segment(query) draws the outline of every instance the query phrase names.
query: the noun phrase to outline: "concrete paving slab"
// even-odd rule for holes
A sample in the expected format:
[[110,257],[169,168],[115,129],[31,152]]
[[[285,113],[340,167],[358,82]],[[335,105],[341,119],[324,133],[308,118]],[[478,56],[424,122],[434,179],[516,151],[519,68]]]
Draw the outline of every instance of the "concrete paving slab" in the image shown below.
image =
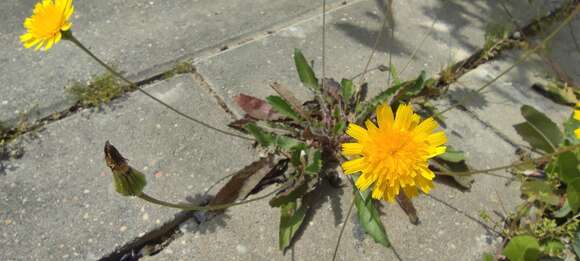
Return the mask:
[[[397,205],[384,204],[382,218],[394,248],[387,249],[375,244],[371,238],[364,236],[356,217],[352,217],[348,222],[339,252],[339,260],[397,260],[397,255],[400,260],[480,260],[484,251],[493,251],[498,242],[497,235],[489,230],[479,216],[482,210],[498,220],[493,211],[503,212],[501,204],[507,209],[512,209],[519,201],[518,183],[505,184],[507,179],[492,176],[476,175],[476,180],[470,192],[464,192],[450,186],[445,182],[438,182],[430,197],[421,196],[415,202],[422,223],[416,226],[410,224],[407,217]],[[338,189],[325,186],[322,194],[313,196],[320,199],[313,211],[313,217],[305,221],[308,225],[292,249],[284,255],[277,248],[278,223],[279,213],[277,209],[271,209],[265,201],[247,205],[227,211],[228,216],[216,222],[211,221],[192,228],[157,255],[147,258],[148,261],[169,260],[327,260],[332,258],[336,240],[352,199],[350,188]],[[516,158],[513,153],[514,147],[503,141],[483,125],[462,112],[452,111],[449,115],[447,132],[452,145],[466,151],[469,163],[475,168],[487,168],[508,163]],[[510,176],[500,171],[495,174]]]
[[[172,209],[158,207],[139,200],[120,196],[114,190],[110,173],[104,162],[103,148],[105,140],[110,140],[130,162],[130,164],[145,173],[149,183],[145,190],[150,194],[173,202],[183,202],[189,196],[195,196],[220,178],[239,169],[255,159],[250,143],[209,131],[205,128],[184,120],[143,95],[135,93],[123,101],[114,102],[111,108],[101,111],[84,111],[63,120],[47,125],[45,129],[35,134],[26,135],[25,154],[21,159],[7,162],[10,166],[6,174],[0,177],[0,260],[96,260],[138,237],[174,219],[178,211]],[[190,75],[184,75],[146,87],[153,94],[183,111],[215,126],[225,126],[230,120],[210,95],[206,93]]]
[[533,56],[527,61],[513,69],[488,87],[480,95],[474,91],[490,81],[509,67],[522,55],[522,51],[509,51],[492,61],[478,67],[459,78],[458,83],[451,87],[449,94],[455,100],[467,99],[466,106],[477,118],[490,125],[498,132],[517,144],[524,146],[529,146],[517,133],[512,126],[525,121],[520,112],[520,106],[529,105],[546,114],[559,125],[572,114],[572,109],[556,103],[534,91],[531,86],[537,83],[545,84],[548,73],[548,69],[539,57]]
[[[215,52],[220,49],[219,45],[231,40],[241,41],[256,32],[268,30],[272,26],[305,16],[310,12],[316,13],[321,3],[307,0],[285,1],[252,0],[248,1],[191,1],[187,0],[171,1],[131,1],[114,0],[110,1],[74,1],[75,11],[72,21],[74,34],[101,58],[137,79],[142,79],[169,68],[167,64],[181,58],[194,56],[200,51],[208,48]],[[37,53],[23,48],[19,42],[19,36],[25,32],[21,22],[32,13],[35,0],[10,0],[0,2],[0,83],[0,121],[13,124],[20,112],[32,110],[31,117],[42,117],[69,107],[75,102],[71,97],[67,97],[64,87],[69,86],[73,80],[84,82],[99,74],[104,73],[103,69],[70,43],[60,43],[47,53]],[[336,4],[338,0],[327,1]]]
[[[388,51],[393,54],[392,60],[400,72],[416,47],[431,30],[431,26],[437,18],[432,35],[427,38],[409,67],[400,77],[407,79],[415,78],[421,70],[426,70],[429,75],[436,74],[449,65],[468,57],[483,46],[485,30],[488,23],[503,20],[509,22],[497,1],[394,1],[394,7],[396,26],[395,39],[390,38],[390,31],[385,31],[377,52],[369,68],[375,68],[381,64],[388,64]],[[314,71],[321,77],[322,16],[317,16],[282,29],[273,35],[237,48],[229,50],[211,58],[197,61],[196,65],[199,70],[236,113],[242,114],[234,105],[232,97],[240,93],[263,97],[274,93],[269,86],[270,82],[277,81],[287,86],[302,98],[308,97],[307,91],[300,86],[295,70],[292,56],[294,48],[300,48],[308,60],[314,60]],[[337,79],[353,77],[363,71],[380,28],[383,15],[380,11],[383,1],[360,1],[327,13],[326,68],[327,77],[332,77]],[[375,70],[370,73],[368,79],[371,96],[386,87],[387,73]],[[521,24],[525,24],[538,14],[523,1],[511,1]]]

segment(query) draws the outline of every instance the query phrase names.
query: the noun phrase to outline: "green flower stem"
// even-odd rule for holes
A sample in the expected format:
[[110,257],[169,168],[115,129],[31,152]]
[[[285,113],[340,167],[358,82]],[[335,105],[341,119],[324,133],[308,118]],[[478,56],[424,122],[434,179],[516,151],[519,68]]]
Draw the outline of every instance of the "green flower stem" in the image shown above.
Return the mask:
[[138,197],[142,199],[151,203],[167,207],[185,210],[192,211],[207,211],[225,209],[234,206],[241,205],[259,200],[264,199],[279,192],[284,188],[275,190],[263,196],[257,197],[252,199],[226,204],[215,205],[203,206],[187,204],[180,204],[172,203],[160,200],[146,194],[146,193],[142,192]]
[[556,151],[537,158],[518,162],[503,166],[496,167],[482,170],[469,171],[461,172],[436,172],[437,175],[456,176],[468,176],[478,174],[487,174],[485,173],[501,170],[520,166],[539,162],[548,160],[557,155],[580,148],[580,144],[576,144],[578,145],[574,145],[561,148]]
[[332,260],[336,260],[337,253],[339,248],[342,237],[348,221],[351,215],[353,208],[355,204],[355,197],[353,194],[353,198],[346,216],[343,224],[340,231],[335,248]]
[[[484,84],[475,91],[479,93],[509,72],[516,67],[525,61],[533,54],[541,49],[546,47],[549,42],[571,21],[580,10],[580,5],[577,5],[570,15],[549,35],[539,44],[533,48],[527,51],[513,64],[490,81]],[[458,106],[462,105],[469,100],[472,96],[467,96],[460,100],[456,103],[441,111],[435,114],[434,117],[437,118],[452,109]]]
[[223,130],[210,125],[202,121],[192,117],[179,110],[168,104],[144,90],[131,81],[126,78],[104,62],[93,53],[87,48],[75,37],[73,35],[71,30],[61,32],[63,35],[63,39],[71,41],[73,43],[111,73],[112,74],[122,80],[130,86],[136,89],[148,97],[169,109],[170,110],[183,117],[205,127],[226,135],[235,137],[247,140],[253,140],[253,139],[237,134],[229,132]]

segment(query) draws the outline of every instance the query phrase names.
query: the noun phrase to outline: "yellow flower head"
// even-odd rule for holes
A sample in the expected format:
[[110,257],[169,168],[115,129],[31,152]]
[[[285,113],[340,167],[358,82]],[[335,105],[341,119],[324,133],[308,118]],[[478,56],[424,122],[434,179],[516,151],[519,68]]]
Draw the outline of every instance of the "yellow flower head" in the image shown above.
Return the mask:
[[43,45],[45,51],[51,48],[56,43],[60,41],[62,37],[62,32],[70,29],[72,25],[69,20],[74,10],[72,3],[73,0],[44,0],[35,5],[32,16],[25,19],[24,26],[27,30],[27,32],[20,36],[20,40],[23,44],[25,48],[30,48],[36,46],[35,50],[39,50]]
[[[576,103],[576,109],[574,112],[574,114],[573,116],[575,120],[580,120],[580,109],[577,108],[580,108],[580,102]],[[580,128],[577,128],[574,133],[577,139],[580,139]]]
[[445,152],[447,139],[443,131],[433,133],[439,127],[432,117],[422,121],[420,116],[414,113],[411,106],[403,104],[398,107],[395,118],[389,104],[383,104],[376,108],[377,126],[370,119],[365,122],[366,128],[350,123],[346,132],[350,136],[356,139],[356,143],[342,143],[342,153],[346,156],[361,156],[341,164],[345,174],[361,173],[355,184],[362,192],[372,185],[372,197],[376,199],[384,199],[392,203],[401,190],[410,198],[418,195],[417,187],[427,194],[433,186],[432,180],[436,176],[428,167],[428,160]]

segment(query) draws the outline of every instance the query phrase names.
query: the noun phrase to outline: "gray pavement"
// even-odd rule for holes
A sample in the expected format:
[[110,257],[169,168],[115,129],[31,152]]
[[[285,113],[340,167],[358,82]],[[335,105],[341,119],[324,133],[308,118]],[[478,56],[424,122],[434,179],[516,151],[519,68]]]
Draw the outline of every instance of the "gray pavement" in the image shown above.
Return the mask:
[[[102,110],[84,110],[48,125],[41,131],[23,135],[25,156],[6,162],[8,169],[0,178],[0,260],[92,260],[100,258],[175,219],[179,212],[119,196],[114,192],[109,171],[104,164],[102,150],[105,141],[109,140],[149,178],[147,191],[170,201],[181,201],[201,193],[216,180],[239,169],[257,157],[249,143],[216,133],[186,121],[136,92],[116,101]],[[320,4],[312,1],[255,1],[237,2],[217,0],[173,3],[153,1],[77,2],[74,33],[100,55],[136,79],[144,79],[168,69],[178,59],[191,59],[205,81],[188,73],[145,86],[157,97],[215,126],[225,126],[231,119],[216,102],[215,94],[239,117],[240,113],[230,99],[240,92],[261,97],[272,94],[269,83],[279,81],[305,100],[307,93],[298,82],[291,56],[294,48],[301,48],[308,59],[313,59],[320,78],[321,52]],[[479,213],[513,209],[519,198],[518,183],[505,184],[506,178],[478,175],[471,191],[461,191],[445,179],[439,180],[431,196],[422,196],[415,202],[422,224],[413,226],[398,206],[385,204],[383,220],[395,250],[379,247],[362,233],[355,217],[349,220],[339,255],[340,259],[391,260],[480,260],[483,251],[492,251],[498,237],[480,222]],[[182,227],[183,234],[160,253],[145,260],[262,260],[295,259],[300,260],[329,259],[350,201],[350,191],[327,187],[321,195],[306,228],[293,248],[284,256],[277,248],[278,212],[262,201],[228,210],[225,215],[201,224],[190,222]],[[381,45],[370,68],[387,63],[387,49],[393,53],[393,62],[399,70],[437,18],[434,29],[402,77],[406,79],[414,78],[421,69],[433,76],[447,65],[467,57],[483,45],[485,28],[488,21],[506,19],[497,1],[414,1],[395,1],[396,35]],[[61,43],[45,55],[22,49],[16,37],[21,33],[21,19],[30,13],[33,2],[0,2],[0,15],[7,26],[0,27],[0,121],[13,121],[16,111],[24,111],[36,103],[41,117],[67,108],[75,102],[64,95],[64,88],[73,80],[83,81],[103,71],[68,43]],[[506,164],[516,159],[513,152],[522,142],[510,126],[522,120],[518,110],[521,104],[535,105],[560,121],[571,111],[531,92],[528,88],[548,70],[536,59],[515,70],[484,92],[484,103],[468,103],[468,112],[453,110],[446,114],[447,133],[451,144],[466,151],[469,164],[478,169]],[[327,75],[336,78],[353,76],[362,70],[380,26],[380,1],[332,1],[327,17]],[[519,52],[511,51],[498,60],[481,66],[460,78],[461,86],[452,86],[452,98],[461,97],[511,64]],[[567,32],[556,37],[554,57],[575,80],[579,75],[575,50]],[[519,24],[525,24],[538,15],[543,15],[561,1],[545,1],[546,6],[536,10],[522,0],[509,7]],[[375,71],[368,74],[371,95],[383,89],[387,73]],[[444,96],[437,104],[449,104]]]
[[[194,1],[184,0],[167,2],[150,0],[146,1],[75,1],[75,11],[72,21],[75,35],[102,59],[139,80],[167,70],[172,63],[181,58],[193,58],[207,52],[216,52],[224,45],[252,39],[254,33],[265,31],[303,16],[319,12],[320,4],[309,0],[283,1],[254,0],[250,1]],[[31,110],[31,117],[43,117],[55,112],[62,111],[74,104],[75,100],[67,96],[64,88],[74,81],[84,82],[104,72],[102,68],[70,43],[60,43],[47,53],[38,53],[22,48],[18,36],[24,33],[22,23],[23,19],[30,15],[35,1],[10,0],[0,2],[0,15],[2,22],[0,29],[0,91],[0,121],[12,126],[20,113]],[[330,5],[339,1],[331,0]]]
[[[110,171],[104,163],[103,145],[107,139],[115,145],[131,164],[145,173],[148,179],[147,192],[173,202],[185,201],[186,197],[195,197],[220,178],[237,170],[246,165],[256,157],[250,149],[250,143],[227,137],[208,133],[207,129],[184,121],[178,116],[166,110],[143,95],[133,94],[125,100],[113,103],[112,108],[101,112],[88,110],[49,125],[43,131],[25,137],[25,153],[22,159],[7,162],[11,165],[5,176],[0,176],[0,260],[91,260],[101,258],[117,248],[174,219],[178,211],[159,207],[134,199],[122,197],[114,191]],[[229,120],[209,94],[205,93],[188,74],[146,87],[155,95],[189,114],[198,115],[200,119],[213,125],[224,126]]]

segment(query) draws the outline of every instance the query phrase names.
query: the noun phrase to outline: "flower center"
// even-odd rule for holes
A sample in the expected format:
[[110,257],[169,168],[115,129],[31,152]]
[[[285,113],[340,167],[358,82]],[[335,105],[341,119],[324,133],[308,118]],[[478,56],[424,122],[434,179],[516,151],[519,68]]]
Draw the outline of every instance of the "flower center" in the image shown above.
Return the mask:
[[40,37],[38,38],[44,38],[44,39],[52,37],[59,32],[63,24],[63,10],[61,10],[54,5],[46,7],[43,11],[36,14],[35,23],[33,27],[34,33]]
[[399,174],[408,173],[413,171],[414,166],[423,161],[424,155],[425,145],[414,140],[412,134],[406,131],[394,130],[388,130],[376,134],[368,144],[365,158],[377,166],[381,165],[386,168],[387,172],[395,172]]

